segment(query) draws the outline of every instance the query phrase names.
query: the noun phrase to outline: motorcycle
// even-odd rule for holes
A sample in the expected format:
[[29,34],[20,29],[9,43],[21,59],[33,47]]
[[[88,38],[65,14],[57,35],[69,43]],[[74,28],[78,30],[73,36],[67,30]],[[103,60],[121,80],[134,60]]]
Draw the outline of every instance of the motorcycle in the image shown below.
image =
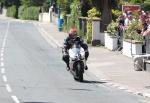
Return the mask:
[[73,75],[75,80],[77,80],[81,82],[83,81],[83,76],[85,64],[85,53],[84,49],[83,49],[78,41],[75,41],[72,46],[69,50],[69,58],[70,58],[69,62],[70,70],[71,74]]

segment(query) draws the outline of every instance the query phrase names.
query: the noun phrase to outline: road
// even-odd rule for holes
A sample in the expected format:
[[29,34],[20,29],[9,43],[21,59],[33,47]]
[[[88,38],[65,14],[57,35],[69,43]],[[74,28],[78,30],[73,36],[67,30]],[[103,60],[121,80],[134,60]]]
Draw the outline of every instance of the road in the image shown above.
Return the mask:
[[56,48],[45,40],[41,34],[36,26],[34,24],[37,22],[25,22],[9,20],[5,20],[1,19],[0,22],[0,103],[148,103],[148,99],[128,93],[108,86],[97,78],[92,74],[90,72],[86,72],[84,76],[85,80],[83,83],[76,82],[68,71],[66,71],[65,66],[61,59],[61,49],[56,47]]

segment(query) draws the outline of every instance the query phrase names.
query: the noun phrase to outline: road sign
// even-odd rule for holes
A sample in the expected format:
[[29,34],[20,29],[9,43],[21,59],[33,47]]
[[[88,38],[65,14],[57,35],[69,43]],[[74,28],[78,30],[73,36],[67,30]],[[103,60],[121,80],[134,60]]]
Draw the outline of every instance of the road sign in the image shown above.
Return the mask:
[[123,12],[128,11],[130,11],[141,10],[141,6],[139,5],[122,5],[122,10]]

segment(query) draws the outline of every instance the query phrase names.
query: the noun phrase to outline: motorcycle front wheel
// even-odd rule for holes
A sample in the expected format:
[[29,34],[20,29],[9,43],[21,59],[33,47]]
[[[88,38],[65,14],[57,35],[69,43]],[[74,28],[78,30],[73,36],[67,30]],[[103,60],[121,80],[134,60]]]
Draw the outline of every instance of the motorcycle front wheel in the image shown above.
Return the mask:
[[79,82],[83,82],[83,71],[84,67],[83,69],[84,65],[83,67],[82,63],[78,62],[77,65],[77,70],[76,68],[78,77]]

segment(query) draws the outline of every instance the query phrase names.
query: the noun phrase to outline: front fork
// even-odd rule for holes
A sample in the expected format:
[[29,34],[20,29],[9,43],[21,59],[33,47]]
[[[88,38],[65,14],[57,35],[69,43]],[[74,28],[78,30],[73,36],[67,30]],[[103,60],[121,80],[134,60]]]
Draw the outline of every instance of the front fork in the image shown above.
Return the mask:
[[[74,67],[73,66],[75,62],[77,62],[78,61],[72,61],[70,59],[69,63],[70,69],[74,71]],[[80,61],[82,62],[83,62],[84,68],[86,67],[86,61],[85,60]],[[79,62],[80,62],[79,60],[78,63]]]

